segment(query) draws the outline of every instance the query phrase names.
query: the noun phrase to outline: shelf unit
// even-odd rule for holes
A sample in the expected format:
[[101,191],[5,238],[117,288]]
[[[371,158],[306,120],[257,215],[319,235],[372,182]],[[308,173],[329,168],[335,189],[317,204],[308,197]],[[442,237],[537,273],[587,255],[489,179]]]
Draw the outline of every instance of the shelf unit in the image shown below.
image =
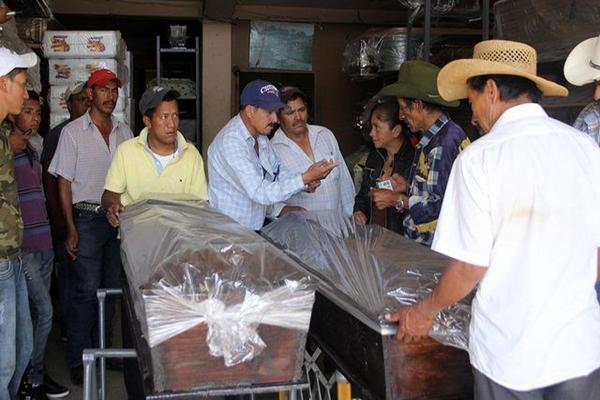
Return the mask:
[[[193,62],[193,75],[185,77],[194,80],[195,92],[195,96],[183,96],[179,98],[179,108],[187,111],[190,107],[182,102],[193,102],[194,116],[182,116],[180,127],[180,131],[185,135],[187,140],[191,142],[201,151],[202,140],[201,133],[201,97],[200,46],[200,40],[198,36],[194,37],[195,48],[180,48],[176,47],[170,48],[162,48],[160,35],[156,35],[156,69],[157,73],[156,80],[158,85],[161,85],[161,79],[168,79],[168,63],[173,62],[191,59]],[[194,124],[194,128],[192,132],[186,129],[192,121]]]

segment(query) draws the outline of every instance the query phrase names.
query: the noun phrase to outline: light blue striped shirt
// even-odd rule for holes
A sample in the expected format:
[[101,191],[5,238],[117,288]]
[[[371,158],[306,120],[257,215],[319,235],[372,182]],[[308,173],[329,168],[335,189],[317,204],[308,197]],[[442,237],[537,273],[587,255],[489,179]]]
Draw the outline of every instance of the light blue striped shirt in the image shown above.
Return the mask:
[[262,227],[266,216],[276,217],[284,206],[282,202],[305,188],[301,174],[292,174],[282,165],[279,158],[266,136],[262,135],[257,136],[260,158],[256,154],[254,147],[255,140],[251,135],[238,114],[223,127],[208,148],[208,172],[209,180],[208,193],[211,206],[248,228],[258,230]]
[[333,133],[328,129],[321,126],[308,124],[308,136],[315,160],[311,160],[307,155],[294,141],[287,137],[281,128],[277,130],[271,141],[282,162],[288,170],[298,173],[303,173],[316,161],[327,160],[335,160],[339,164],[321,183],[314,193],[302,192],[296,194],[286,201],[286,204],[303,207],[307,210],[338,210],[347,215],[352,215],[353,211],[355,194],[354,185],[350,174]]

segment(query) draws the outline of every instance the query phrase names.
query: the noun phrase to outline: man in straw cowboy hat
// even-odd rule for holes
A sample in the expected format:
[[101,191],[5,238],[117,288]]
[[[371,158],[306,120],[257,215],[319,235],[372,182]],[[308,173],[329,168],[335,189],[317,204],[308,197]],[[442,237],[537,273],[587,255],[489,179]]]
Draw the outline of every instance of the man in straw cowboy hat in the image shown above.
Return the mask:
[[[564,74],[567,80],[572,84],[578,86],[594,83],[593,101],[585,107],[579,114],[573,125],[573,127],[582,131],[589,135],[600,147],[600,36],[587,39],[577,45],[571,52],[567,58],[564,67]],[[596,283],[596,290],[597,297],[600,303],[600,283]]]
[[374,203],[378,209],[395,206],[398,212],[407,211],[403,221],[406,236],[426,246],[431,246],[448,179],[453,162],[460,151],[470,143],[463,130],[449,118],[445,111],[446,107],[458,107],[459,101],[446,101],[439,96],[437,85],[438,67],[432,64],[416,60],[404,62],[400,67],[397,82],[384,87],[377,96],[396,96],[399,106],[400,118],[406,121],[412,132],[421,132],[421,137],[415,149],[415,155],[408,181],[396,173],[393,177],[394,191],[380,190],[372,190],[371,195]]
[[600,36],[587,39],[577,45],[571,52],[567,58],[564,67],[564,74],[567,80],[572,84],[578,86],[594,83],[595,87],[593,95],[593,102],[589,104],[581,111],[574,124],[575,128],[583,131],[593,138],[600,147]]
[[478,125],[485,134],[459,155],[452,169],[432,248],[452,258],[439,283],[430,295],[414,306],[401,309],[386,316],[390,320],[400,321],[397,336],[401,341],[428,334],[433,318],[439,311],[462,298],[478,286],[472,309],[469,350],[474,373],[476,399],[600,399],[600,308],[595,298],[594,285],[598,275],[600,238],[600,151],[582,132],[549,117],[537,103],[542,95],[565,96],[569,92],[565,88],[536,75],[536,51],[529,46],[518,42],[490,40],[475,45],[473,58],[453,61],[440,70],[438,85],[441,96],[448,101],[469,97],[473,114],[472,122]]

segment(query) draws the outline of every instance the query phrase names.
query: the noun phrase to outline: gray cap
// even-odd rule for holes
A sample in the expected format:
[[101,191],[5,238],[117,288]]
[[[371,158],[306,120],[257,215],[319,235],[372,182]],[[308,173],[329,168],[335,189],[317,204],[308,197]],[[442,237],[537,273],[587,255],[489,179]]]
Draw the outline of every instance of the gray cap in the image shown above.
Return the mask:
[[170,93],[176,98],[180,96],[180,95],[177,91],[168,89],[160,86],[154,86],[146,89],[141,98],[139,102],[139,110],[144,116],[148,110],[158,107],[165,97]]
[[86,82],[75,82],[68,86],[64,93],[64,101],[68,101],[71,95],[75,95],[81,93],[86,86]]

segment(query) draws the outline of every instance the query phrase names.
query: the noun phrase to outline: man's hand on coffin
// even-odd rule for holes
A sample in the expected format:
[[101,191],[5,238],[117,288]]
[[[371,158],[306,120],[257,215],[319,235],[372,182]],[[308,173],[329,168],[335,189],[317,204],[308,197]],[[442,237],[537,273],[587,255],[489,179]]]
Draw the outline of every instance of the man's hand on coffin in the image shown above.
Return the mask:
[[353,214],[353,215],[356,222],[360,224],[367,224],[368,220],[365,214],[361,211],[358,211]]
[[403,307],[394,312],[386,314],[386,320],[392,322],[398,322],[398,329],[396,335],[396,339],[404,343],[410,343],[418,340],[423,337],[428,335],[432,325],[436,313],[427,312],[424,308],[423,304],[420,303],[413,306]]
[[283,207],[278,217],[282,217],[288,213],[293,212],[301,211],[305,211],[307,210],[302,207],[298,206],[289,206],[289,205]]
[[78,239],[79,239],[77,230],[73,227],[67,227],[67,234],[65,242],[65,245],[67,253],[74,261],[77,255]]
[[382,210],[389,207],[393,207],[397,200],[399,195],[397,192],[385,189],[380,189],[372,188],[369,192],[369,196],[371,196],[373,202],[378,210]]
[[435,288],[422,300],[414,306],[402,307],[398,310],[385,316],[387,321],[398,321],[397,339],[403,342],[413,341],[416,337],[428,335],[434,318],[442,310],[459,301],[472,292],[485,275],[487,268],[455,259],[451,259],[448,263],[443,274]]
[[302,175],[303,180],[304,184],[308,184],[312,182],[319,181],[327,177],[329,174],[338,164],[336,161],[322,160],[312,164]]
[[408,188],[408,183],[406,179],[402,176],[397,173],[394,173],[391,177],[391,181],[394,192],[401,193],[407,192]]
[[116,228],[119,226],[119,217],[120,213],[124,210],[124,206],[119,202],[119,203],[112,204],[106,211],[106,217],[110,225]]

